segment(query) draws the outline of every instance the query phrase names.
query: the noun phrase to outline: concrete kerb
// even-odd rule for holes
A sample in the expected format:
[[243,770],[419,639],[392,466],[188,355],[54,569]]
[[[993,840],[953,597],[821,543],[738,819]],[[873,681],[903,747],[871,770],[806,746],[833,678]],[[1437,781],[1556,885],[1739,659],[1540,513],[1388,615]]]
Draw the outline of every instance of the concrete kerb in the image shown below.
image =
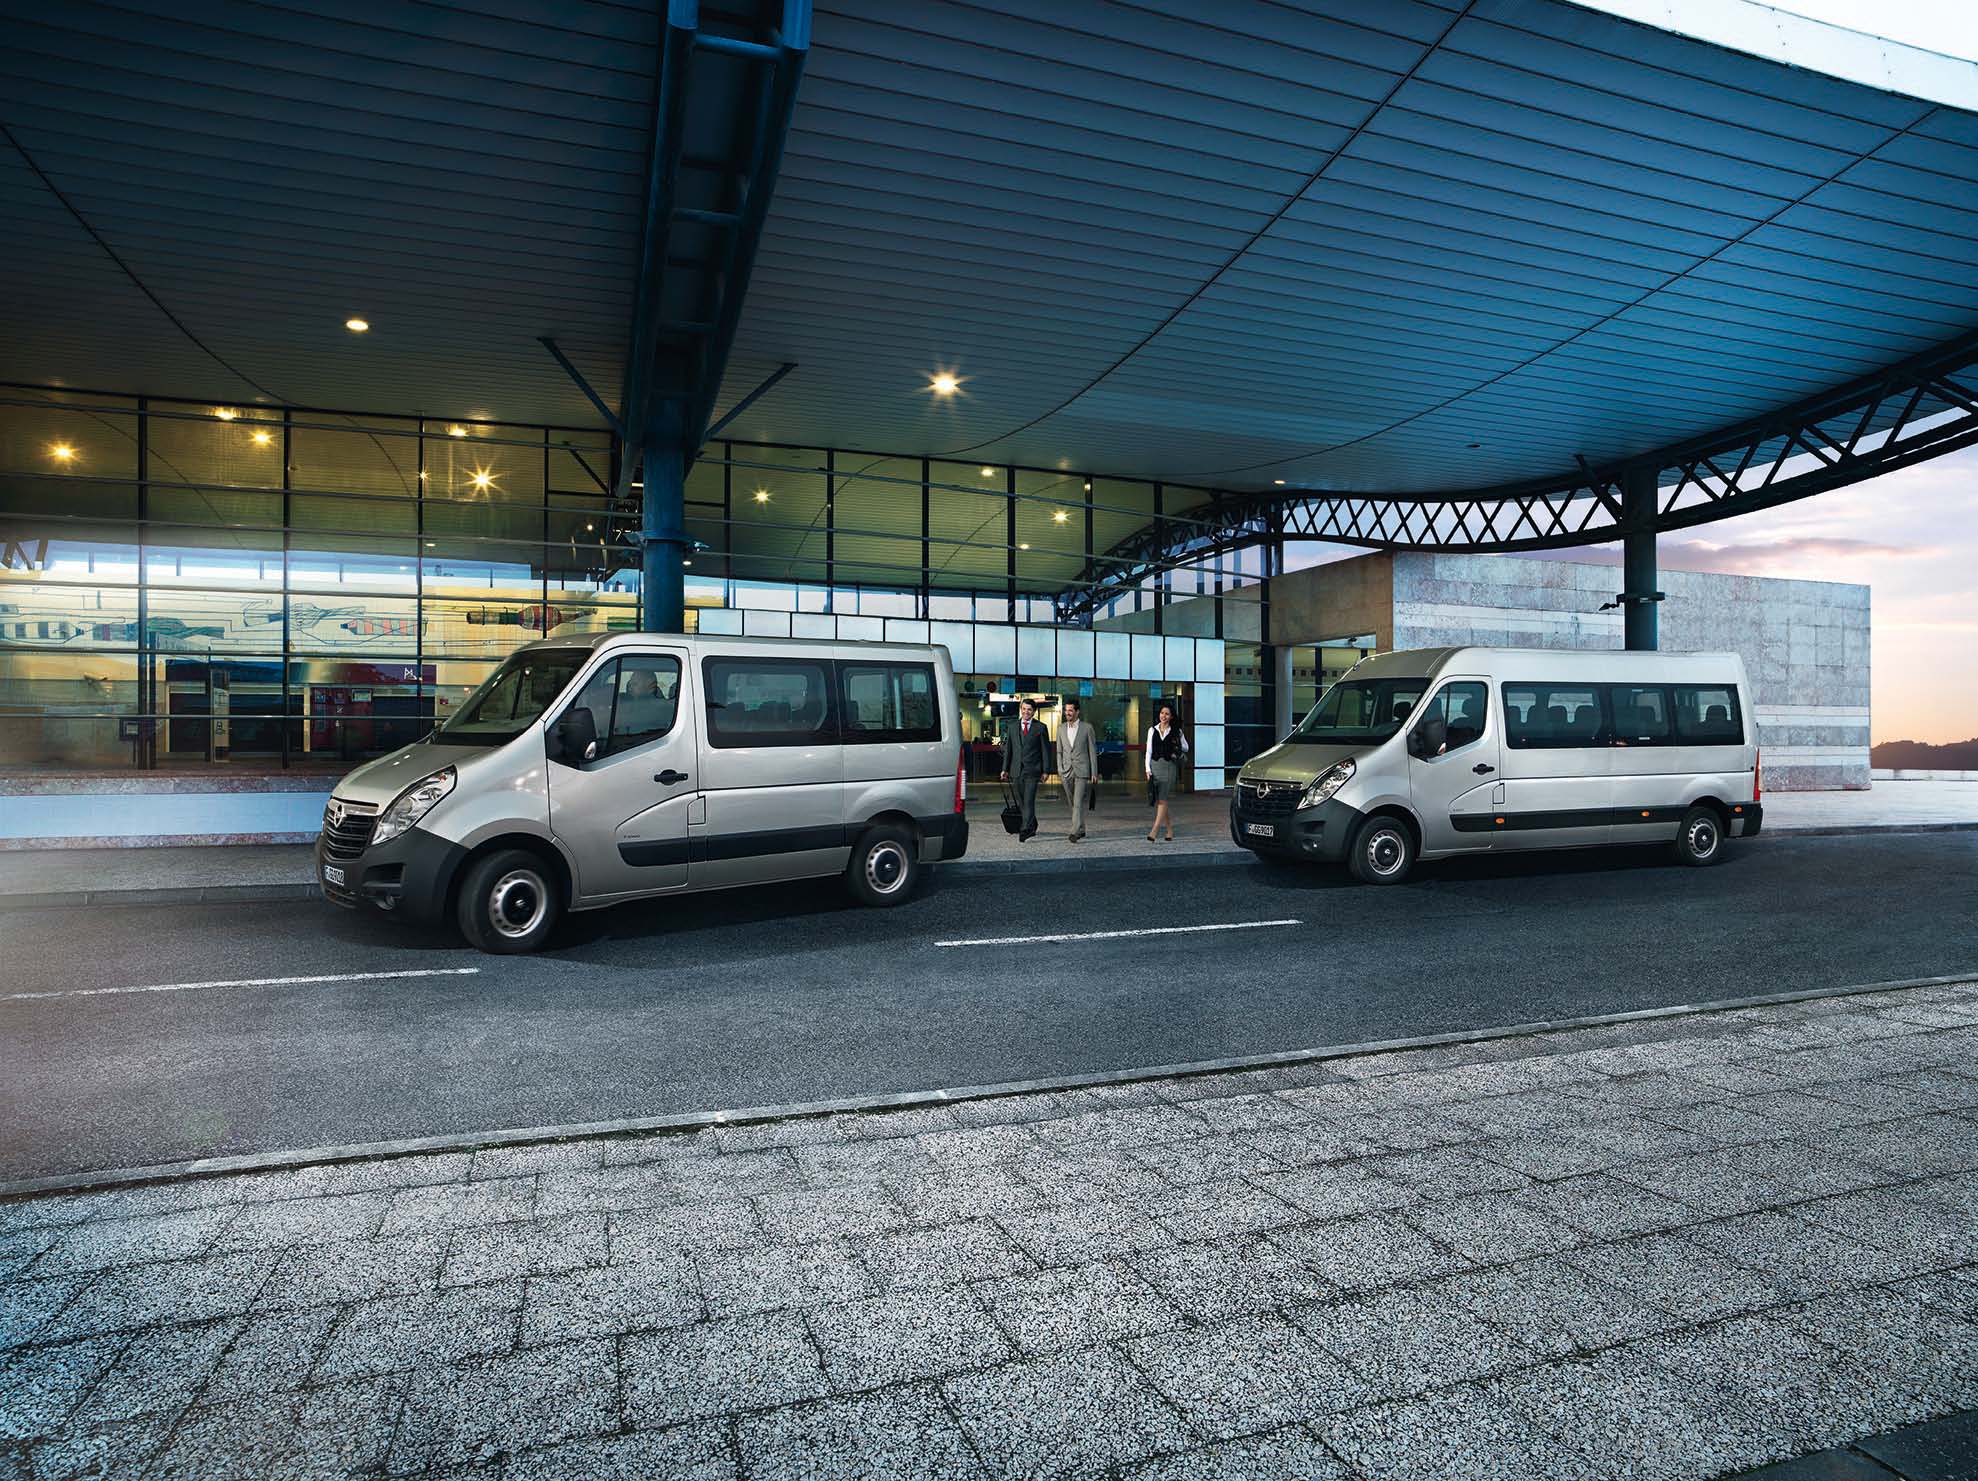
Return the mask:
[[701,1131],[712,1128],[819,1118],[831,1115],[929,1108],[970,1101],[1243,1072],[1461,1044],[1482,1043],[1637,1022],[1649,1022],[1810,1001],[1934,987],[1978,985],[1978,971],[1918,978],[1775,993],[1662,1007],[1220,1059],[992,1084],[542,1127],[513,1129],[198,1159],[167,1164],[0,1182],[0,1204],[36,1198],[253,1173],[292,1171],[306,1167],[587,1140]]
[[[320,899],[320,889],[312,882],[297,882],[0,894],[0,913],[56,908],[283,902]],[[1082,873],[1205,867],[1241,867],[1252,861],[1249,852],[1222,847],[1212,850],[1181,850],[1156,856],[1134,854],[1028,860],[962,860],[938,866],[942,873],[966,877]],[[1767,829],[1754,843],[1768,839],[1978,831],[1978,820],[1861,825],[1818,825]]]

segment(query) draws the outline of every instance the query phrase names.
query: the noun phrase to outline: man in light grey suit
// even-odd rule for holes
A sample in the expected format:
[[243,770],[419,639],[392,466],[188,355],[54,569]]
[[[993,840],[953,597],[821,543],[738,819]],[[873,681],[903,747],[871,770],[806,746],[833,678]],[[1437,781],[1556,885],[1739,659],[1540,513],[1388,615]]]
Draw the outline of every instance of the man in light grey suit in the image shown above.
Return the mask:
[[1079,699],[1068,697],[1064,702],[1062,720],[1057,741],[1059,773],[1071,811],[1071,830],[1068,841],[1081,842],[1085,835],[1085,812],[1091,789],[1096,779],[1096,747],[1091,726],[1083,721]]

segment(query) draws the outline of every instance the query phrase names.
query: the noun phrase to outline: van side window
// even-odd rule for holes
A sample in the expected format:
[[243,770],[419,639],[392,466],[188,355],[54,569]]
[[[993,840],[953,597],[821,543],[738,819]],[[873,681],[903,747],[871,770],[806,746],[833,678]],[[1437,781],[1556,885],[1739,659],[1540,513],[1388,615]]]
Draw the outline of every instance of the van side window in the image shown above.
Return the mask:
[[703,662],[709,744],[719,748],[775,747],[836,743],[838,738],[830,663],[818,659],[748,658],[707,658]]
[[935,697],[935,674],[931,665],[861,661],[839,663],[844,740],[848,744],[940,740],[940,719]]
[[1737,690],[1734,686],[1676,685],[1673,689],[1673,714],[1675,733],[1679,743],[1742,745],[1745,738]]
[[1662,686],[1610,685],[1609,690],[1613,721],[1613,735],[1617,744],[1631,746],[1667,744],[1671,735],[1671,726],[1668,691]]
[[1446,754],[1478,741],[1482,736],[1487,705],[1487,687],[1481,683],[1457,682],[1446,685],[1438,691],[1421,712],[1423,722],[1433,718],[1441,718],[1446,728],[1446,739],[1439,754]]
[[1606,717],[1604,686],[1583,684],[1503,683],[1500,692],[1506,712],[1506,742],[1513,749],[1559,749],[1602,747],[1609,744],[1609,729]]
[[674,657],[655,655],[628,655],[619,661],[612,716],[608,732],[600,725],[603,754],[614,754],[657,740],[672,730],[677,715],[681,669]]

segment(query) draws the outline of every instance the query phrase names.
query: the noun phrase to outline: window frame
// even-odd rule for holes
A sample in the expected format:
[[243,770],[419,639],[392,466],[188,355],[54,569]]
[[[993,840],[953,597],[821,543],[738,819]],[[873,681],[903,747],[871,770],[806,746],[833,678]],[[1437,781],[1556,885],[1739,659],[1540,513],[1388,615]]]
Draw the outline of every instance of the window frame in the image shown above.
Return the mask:
[[[836,669],[839,734],[843,745],[939,743],[943,739],[938,668],[933,662],[901,659],[837,659],[832,661]],[[847,683],[848,673],[853,670],[877,671],[888,674],[919,673],[926,678],[933,709],[930,725],[912,731],[904,728],[880,730],[854,729],[850,722],[851,706]]]
[[[701,659],[703,735],[709,747],[726,750],[768,749],[843,744],[838,698],[837,661],[828,657],[760,656],[740,654],[706,654]],[[791,730],[722,736],[717,729],[717,717],[726,705],[716,697],[721,691],[716,679],[716,666],[765,668],[771,670],[822,669],[825,712],[821,725],[811,730]]]

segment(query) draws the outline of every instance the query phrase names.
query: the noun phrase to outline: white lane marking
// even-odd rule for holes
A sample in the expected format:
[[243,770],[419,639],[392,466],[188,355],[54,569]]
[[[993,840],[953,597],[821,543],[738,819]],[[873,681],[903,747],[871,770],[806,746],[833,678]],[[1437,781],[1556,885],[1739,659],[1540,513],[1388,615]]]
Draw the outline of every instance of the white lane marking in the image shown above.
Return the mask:
[[102,995],[172,992],[216,988],[279,986],[478,974],[481,969],[477,967],[446,969],[420,969],[365,973],[331,974],[244,979],[19,993],[0,996],[0,1002]]
[[1296,926],[1303,923],[1298,919],[1271,920],[1153,928],[936,941],[934,946],[944,948],[1017,945],[1116,939],[1191,933],[1227,931]]

